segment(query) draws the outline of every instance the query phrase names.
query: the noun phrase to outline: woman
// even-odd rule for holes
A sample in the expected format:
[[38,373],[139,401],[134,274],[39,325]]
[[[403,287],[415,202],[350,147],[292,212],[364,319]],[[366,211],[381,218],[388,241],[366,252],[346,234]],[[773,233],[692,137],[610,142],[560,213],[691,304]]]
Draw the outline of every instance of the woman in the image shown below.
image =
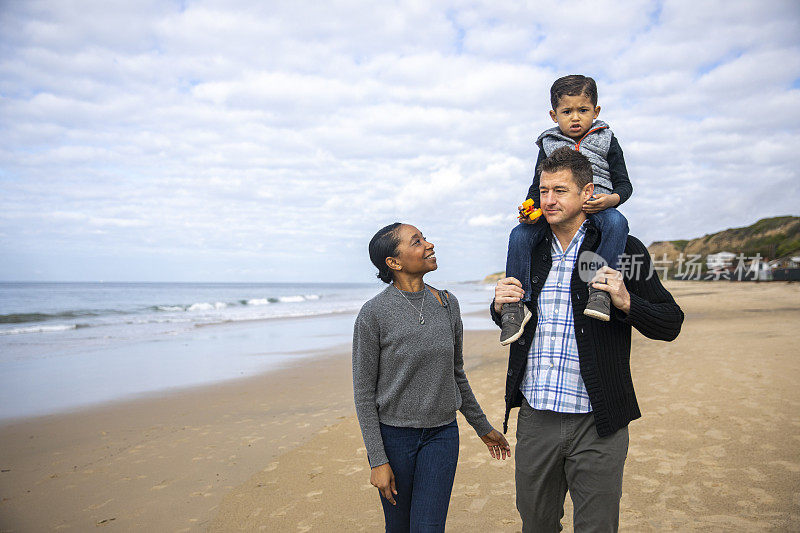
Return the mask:
[[390,286],[363,305],[355,323],[353,346],[353,367],[355,403],[371,469],[370,481],[379,491],[388,532],[415,531],[443,531],[457,463],[459,444],[456,411],[460,411],[488,447],[491,456],[498,459],[510,456],[510,448],[504,436],[490,425],[473,394],[463,369],[462,346],[462,324],[457,299],[424,285],[423,275],[438,268],[433,244],[427,242],[418,229],[411,225],[395,223],[380,229],[369,243],[370,259],[378,269],[378,277]]

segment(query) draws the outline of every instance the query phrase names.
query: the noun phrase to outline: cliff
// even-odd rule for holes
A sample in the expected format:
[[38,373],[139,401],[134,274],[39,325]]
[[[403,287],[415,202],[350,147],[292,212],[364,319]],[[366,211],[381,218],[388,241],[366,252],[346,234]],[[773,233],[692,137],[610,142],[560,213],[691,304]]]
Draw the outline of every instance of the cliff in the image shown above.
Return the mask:
[[667,259],[674,262],[681,253],[699,255],[704,258],[709,255],[724,251],[738,254],[743,253],[747,258],[760,254],[762,258],[770,260],[784,257],[800,252],[800,216],[781,216],[762,219],[747,227],[732,228],[690,240],[656,241],[647,247],[652,256],[661,261],[665,253]]

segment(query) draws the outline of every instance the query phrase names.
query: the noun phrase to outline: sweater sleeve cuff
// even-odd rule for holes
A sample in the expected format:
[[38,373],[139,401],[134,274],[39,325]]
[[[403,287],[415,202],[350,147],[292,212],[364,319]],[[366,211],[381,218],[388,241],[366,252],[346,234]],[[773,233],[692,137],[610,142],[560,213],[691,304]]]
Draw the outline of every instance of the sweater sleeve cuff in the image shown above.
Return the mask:
[[619,314],[623,316],[622,321],[634,327],[641,323],[643,316],[642,314],[643,304],[645,300],[639,296],[629,291],[630,299],[630,310],[626,316],[623,312],[618,310]]
[[495,300],[494,302],[494,298],[490,304],[490,316],[492,320],[497,324],[495,325],[501,326],[502,323],[500,314],[496,312],[496,311],[494,307]]
[[476,421],[473,423],[470,422],[471,425],[476,432],[476,434],[480,437],[484,436],[490,432],[494,429],[492,425],[488,422],[487,416],[482,416],[480,420]]
[[629,195],[624,191],[617,189],[612,189],[612,194],[617,194],[620,198],[620,199],[619,203],[615,206],[613,207],[618,207],[624,203],[629,197]]
[[368,459],[370,468],[374,468],[381,465],[389,462],[387,457],[384,451],[380,449],[380,452],[376,452],[372,455],[368,455]]

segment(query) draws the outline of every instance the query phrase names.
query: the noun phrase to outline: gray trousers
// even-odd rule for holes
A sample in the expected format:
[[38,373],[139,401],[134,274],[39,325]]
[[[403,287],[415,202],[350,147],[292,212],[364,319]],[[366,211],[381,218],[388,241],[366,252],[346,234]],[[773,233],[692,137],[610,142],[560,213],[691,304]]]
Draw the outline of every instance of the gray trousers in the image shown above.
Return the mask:
[[561,521],[563,517],[565,496],[569,489],[574,509],[574,531],[579,532],[614,532],[618,530],[619,512],[624,464],[627,454],[629,437],[627,426],[607,437],[600,438],[595,430],[593,413],[573,414],[535,410],[523,399],[518,418],[515,458],[516,504],[523,522],[523,532],[556,532],[562,530]]

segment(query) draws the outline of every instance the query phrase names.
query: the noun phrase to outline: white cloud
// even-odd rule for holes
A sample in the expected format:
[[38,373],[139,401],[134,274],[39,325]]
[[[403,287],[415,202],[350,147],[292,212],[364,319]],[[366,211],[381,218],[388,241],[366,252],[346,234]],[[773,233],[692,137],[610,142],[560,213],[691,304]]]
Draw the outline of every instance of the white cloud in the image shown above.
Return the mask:
[[[800,48],[796,37],[800,13],[794,2],[592,2],[569,4],[552,0],[527,8],[516,3],[402,2],[396,4],[196,1],[185,4],[34,2],[6,3],[0,13],[0,254],[25,258],[0,268],[0,278],[21,279],[33,271],[54,272],[74,250],[94,256],[104,279],[139,279],[156,274],[142,267],[142,257],[168,256],[178,278],[182,267],[223,279],[240,272],[282,279],[369,280],[369,261],[354,261],[378,226],[405,219],[436,238],[443,277],[476,278],[503,267],[507,237],[532,176],[537,133],[552,125],[548,116],[550,83],[558,76],[580,70],[598,79],[602,114],[621,140],[635,192],[623,208],[634,234],[645,240],[688,238],[773,215],[796,214],[800,199],[796,146],[800,140]],[[308,257],[308,250],[323,250],[332,267],[322,271]],[[64,279],[82,278],[84,271],[72,269],[59,274]],[[590,13],[591,24],[576,24],[575,13]]]
[[472,217],[467,222],[469,226],[474,227],[485,227],[498,226],[503,222],[507,222],[509,217],[503,214],[497,214],[493,215],[480,215]]

